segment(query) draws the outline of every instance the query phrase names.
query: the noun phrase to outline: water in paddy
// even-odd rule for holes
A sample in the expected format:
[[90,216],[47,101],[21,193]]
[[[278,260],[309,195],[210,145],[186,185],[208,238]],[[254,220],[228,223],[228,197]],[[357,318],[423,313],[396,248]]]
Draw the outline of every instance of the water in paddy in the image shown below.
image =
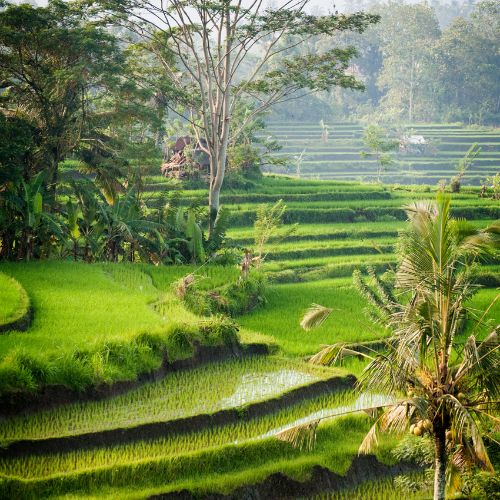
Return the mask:
[[277,427],[260,436],[259,439],[269,437],[275,435],[284,430],[293,427],[309,423],[319,419],[334,418],[341,415],[358,411],[362,411],[370,407],[387,405],[392,403],[396,400],[389,396],[381,394],[362,393],[358,397],[352,404],[340,406],[323,408],[306,416],[279,427]]
[[236,388],[234,393],[230,396],[221,400],[219,405],[223,408],[228,408],[240,406],[247,404],[251,402],[276,395],[286,391],[294,387],[304,385],[318,380],[317,376],[295,370],[287,369],[271,372],[243,374]]

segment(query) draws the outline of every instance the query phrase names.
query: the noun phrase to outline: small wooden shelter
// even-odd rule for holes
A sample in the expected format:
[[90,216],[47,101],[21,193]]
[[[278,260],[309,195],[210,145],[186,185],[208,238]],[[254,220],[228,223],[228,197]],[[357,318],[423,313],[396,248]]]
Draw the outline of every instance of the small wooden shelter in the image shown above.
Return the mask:
[[[190,136],[177,137],[172,149],[172,155],[161,167],[162,174],[166,177],[180,179],[185,179],[193,177],[197,177],[208,178],[209,175],[210,161],[208,154],[204,151],[205,141],[202,139],[198,142]],[[186,152],[187,146],[190,150],[188,155]],[[191,144],[194,144],[191,150]]]

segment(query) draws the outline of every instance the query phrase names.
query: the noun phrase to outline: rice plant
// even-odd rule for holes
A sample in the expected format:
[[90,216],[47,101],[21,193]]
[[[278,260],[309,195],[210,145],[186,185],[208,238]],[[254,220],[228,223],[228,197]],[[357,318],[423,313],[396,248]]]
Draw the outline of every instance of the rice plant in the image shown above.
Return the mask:
[[294,388],[335,375],[338,371],[319,368],[295,361],[276,358],[253,357],[245,359],[211,364],[196,369],[169,373],[162,381],[152,382],[119,396],[99,401],[76,403],[31,414],[27,414],[0,421],[0,443],[24,439],[40,439],[52,437],[73,435],[134,426],[147,423],[165,421],[183,418],[203,413],[208,414],[224,409],[238,407],[279,395]]
[[18,320],[26,314],[30,305],[29,297],[24,289],[17,280],[0,272],[0,327],[3,325],[9,324]]
[[[315,398],[286,408],[273,414],[242,421],[236,424],[214,427],[198,432],[189,432],[151,441],[139,441],[133,443],[89,450],[77,450],[69,452],[37,456],[31,455],[22,457],[0,458],[0,475],[22,478],[38,478],[102,468],[126,465],[169,457],[173,460],[175,457],[227,445],[236,446],[251,442],[266,440],[297,421],[314,420],[320,411],[339,409],[344,412],[346,408],[358,408],[355,397],[348,393],[336,393]],[[345,431],[359,432],[359,443],[362,439],[362,434],[369,426],[369,420],[363,417],[352,417],[348,423],[340,424]],[[294,451],[285,443],[284,449],[291,453]]]
[[[341,491],[326,493],[312,497],[312,500],[350,500],[354,499],[373,500],[399,500],[402,498],[409,500],[426,500],[432,496],[432,491],[428,490],[402,490],[400,485],[391,478],[386,479],[380,479],[376,481],[371,481],[363,483],[359,486]],[[423,479],[422,474],[413,474],[412,477],[416,482]]]

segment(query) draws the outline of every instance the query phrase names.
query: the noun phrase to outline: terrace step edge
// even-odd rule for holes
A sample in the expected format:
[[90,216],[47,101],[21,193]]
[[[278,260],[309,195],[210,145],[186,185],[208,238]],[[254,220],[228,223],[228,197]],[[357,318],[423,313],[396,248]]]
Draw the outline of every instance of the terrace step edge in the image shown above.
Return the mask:
[[75,390],[62,385],[46,385],[36,392],[19,392],[0,395],[0,418],[14,416],[22,412],[35,412],[40,410],[52,408],[75,402],[96,401],[113,397],[125,393],[146,383],[160,380],[171,372],[195,368],[209,363],[258,355],[267,355],[272,351],[272,345],[256,343],[210,346],[194,343],[194,356],[182,360],[170,361],[166,356],[158,369],[149,372],[140,374],[136,380],[118,381],[111,384],[101,384],[97,386],[92,386],[82,391]]
[[312,468],[310,479],[303,481],[296,480],[282,473],[273,473],[262,481],[251,485],[240,486],[227,495],[215,492],[203,494],[186,490],[177,491],[149,496],[147,500],[193,500],[197,499],[214,500],[237,500],[241,499],[280,500],[302,498],[310,498],[315,495],[352,489],[368,481],[374,481],[385,478],[391,478],[404,474],[421,471],[422,467],[413,462],[404,461],[390,465],[385,464],[377,459],[375,455],[369,454],[355,456],[345,475],[339,475],[327,468],[317,465]]
[[31,304],[30,304],[22,316],[8,323],[0,324],[0,334],[4,334],[8,333],[12,331],[24,332],[30,328],[33,318],[34,313]]
[[0,324],[0,334],[7,333],[13,331],[19,331],[24,332],[30,327],[33,319],[33,308],[30,297],[26,290],[18,280],[8,274],[2,272],[1,274],[7,277],[18,290],[20,302],[23,306],[22,308],[14,319],[6,323]]
[[291,389],[275,397],[248,404],[243,406],[220,410],[210,414],[199,414],[188,417],[165,421],[148,423],[130,427],[112,429],[82,434],[36,440],[22,440],[6,443],[0,450],[0,458],[10,458],[28,455],[42,455],[52,453],[57,453],[123,444],[141,440],[149,440],[206,429],[233,424],[271,414],[299,402],[326,394],[353,389],[357,380],[353,374],[342,376],[335,376]]

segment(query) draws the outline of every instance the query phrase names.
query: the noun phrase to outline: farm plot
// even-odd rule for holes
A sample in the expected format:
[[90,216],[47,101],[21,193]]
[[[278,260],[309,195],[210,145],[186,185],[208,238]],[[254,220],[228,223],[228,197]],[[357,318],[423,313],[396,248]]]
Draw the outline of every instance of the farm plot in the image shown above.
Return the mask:
[[[314,481],[314,467],[320,465],[342,476],[347,492],[332,493],[332,498],[345,498],[345,494],[360,494],[367,498],[397,498],[391,478],[373,476],[370,483],[359,485],[351,476],[360,467],[371,468],[356,458],[357,450],[371,423],[363,413],[337,418],[319,426],[317,446],[311,451],[294,449],[273,436],[296,422],[307,422],[326,412],[358,411],[366,402],[351,392],[313,393],[312,388],[336,375],[359,374],[365,362],[353,360],[339,370],[317,369],[297,360],[316,352],[323,344],[381,339],[390,334],[362,313],[367,304],[352,285],[352,271],[370,266],[381,272],[396,266],[395,244],[398,233],[405,226],[403,206],[416,201],[434,199],[434,190],[427,186],[404,187],[334,181],[299,180],[266,176],[254,190],[224,191],[223,202],[235,215],[228,236],[235,246],[253,248],[253,221],[258,204],[287,200],[287,223],[301,222],[296,230],[285,242],[275,237],[267,243],[262,268],[269,280],[264,306],[238,318],[240,340],[246,343],[266,342],[275,344],[286,357],[258,357],[213,364],[170,374],[112,399],[77,403],[0,421],[0,440],[8,447],[0,459],[0,496],[15,498],[63,497],[72,498],[144,498],[156,493],[178,492],[186,489],[200,496],[208,492],[229,493],[240,487],[252,487],[278,471],[300,481]],[[1,266],[2,271],[17,278],[29,293],[39,313],[29,332],[7,334],[0,345],[5,367],[14,358],[18,366],[25,339],[35,333],[32,353],[42,350],[69,353],[79,346],[108,345],[110,352],[144,335],[156,339],[168,351],[179,347],[179,329],[195,332],[199,320],[173,293],[173,282],[190,272],[196,274],[200,287],[209,290],[235,280],[239,274],[238,266],[215,266],[210,263],[198,266],[90,265],[51,263]],[[111,371],[100,363],[108,354],[99,347],[91,368],[109,381],[125,377],[131,379],[160,365],[162,351],[154,351],[154,342],[141,347],[134,356],[135,371],[120,360]],[[466,216],[475,227],[483,227],[500,215],[498,203],[478,197],[478,188],[466,187],[452,198],[457,215]],[[97,437],[109,432],[124,435],[132,428],[206,417],[211,426],[174,428],[165,435],[140,435],[110,443]],[[26,440],[75,440],[86,435],[97,436],[79,449],[75,444],[50,452],[42,450],[8,455],[9,448]],[[332,317],[318,329],[305,333],[299,326],[301,315],[313,302],[334,308]],[[391,439],[384,440],[376,458],[384,463],[369,462],[392,478],[398,466],[389,451],[396,443]],[[471,305],[477,310],[484,309],[498,293],[492,286],[478,293]],[[498,260],[490,259],[481,271],[493,282],[499,270]],[[152,177],[148,190],[154,204],[165,183]],[[206,200],[204,190],[186,190],[187,202]],[[500,319],[500,307],[493,307],[484,320],[492,324]],[[235,419],[224,421],[213,417],[227,410]],[[300,399],[285,397],[300,390]],[[272,401],[283,400],[283,407]],[[51,335],[43,340],[43,331]]]
[[[378,339],[388,334],[380,326],[372,324],[363,314],[362,310],[367,305],[365,301],[352,286],[352,282],[350,278],[277,285],[270,290],[268,296],[268,302],[264,308],[239,319],[245,329],[252,331],[264,332],[274,338],[280,347],[286,352],[296,356],[303,356],[312,354],[318,350],[321,345],[339,342],[358,342]],[[300,326],[300,320],[305,311],[311,304],[319,302],[334,309],[333,319],[320,327],[311,332],[304,332]]]
[[46,385],[60,384],[73,390],[82,390],[100,384],[110,384],[118,380],[135,380],[139,374],[149,372],[160,367],[167,353],[169,361],[190,357],[193,353],[193,343],[209,345],[222,345],[237,330],[225,325],[218,319],[203,321],[187,310],[173,292],[172,282],[195,269],[191,266],[164,267],[157,271],[150,266],[107,265],[51,261],[0,265],[3,272],[16,278],[26,290],[34,310],[34,320],[26,332],[13,331],[0,335],[0,394],[36,390]]
[[[297,479],[306,480],[315,464],[321,463],[337,474],[347,474],[355,457],[357,448],[369,426],[369,419],[361,414],[338,418],[320,425],[316,448],[311,451],[299,450],[268,436],[300,418],[305,418],[321,409],[329,408],[333,410],[346,402],[345,397],[333,395],[304,403],[269,417],[263,417],[234,426],[220,427],[210,431],[176,436],[171,439],[83,451],[41,456],[30,456],[0,460],[0,468],[3,479],[0,488],[1,494],[34,498],[38,495],[50,497],[73,492],[82,497],[90,494],[109,495],[121,498],[125,490],[135,498],[144,498],[154,491],[176,491],[186,488],[196,491],[230,491],[240,484],[251,484],[279,471]],[[385,463],[395,463],[388,451],[394,444],[393,440],[385,439],[376,455]]]
[[[268,295],[268,304],[262,309],[240,319],[242,325],[249,331],[267,332],[287,352],[297,355],[311,354],[322,344],[338,341],[357,341],[378,339],[384,332],[376,328],[360,312],[367,305],[352,286],[351,275],[355,269],[367,269],[368,265],[380,272],[395,268],[396,262],[395,246],[397,234],[405,227],[403,207],[420,200],[432,200],[436,194],[427,186],[391,188],[372,184],[372,191],[364,191],[368,185],[361,185],[359,192],[355,192],[355,184],[331,181],[294,180],[275,177],[265,177],[262,188],[269,203],[283,197],[287,199],[288,223],[300,222],[296,231],[284,241],[272,237],[264,250],[265,260],[263,266],[273,284]],[[483,228],[500,216],[500,203],[479,198],[477,188],[464,188],[461,193],[453,195],[452,205],[457,216],[466,216],[472,227]],[[310,304],[318,302],[334,308],[333,319],[313,333],[304,334],[299,325],[301,316]],[[250,215],[263,200],[260,188],[255,192],[238,195],[238,205],[232,206],[239,221],[238,209]],[[235,244],[252,248],[252,227],[248,224],[231,229],[229,235]],[[494,299],[494,290],[483,290],[475,297],[474,304],[485,305],[488,299]],[[480,272],[499,273],[498,261],[494,259]],[[314,193],[324,198],[316,201],[295,201]],[[500,318],[500,305],[490,310],[492,321]],[[325,213],[332,214],[330,222],[325,221]],[[337,221],[347,216],[350,223]],[[308,221],[303,224],[304,213]],[[380,198],[374,199],[374,192]]]
[[100,401],[71,404],[30,415],[24,415],[4,420],[0,427],[0,443],[28,439],[33,440],[75,435],[118,428],[125,428],[150,423],[185,418],[199,414],[210,414],[220,410],[240,407],[277,396],[292,389],[345,373],[337,370],[325,369],[290,360],[275,358],[256,357],[212,364],[191,370],[169,373],[162,380],[144,385],[123,395]]
[[[495,128],[469,129],[459,124],[414,124],[409,126],[399,135],[423,135],[427,145],[420,150],[396,153],[396,162],[382,175],[383,181],[389,183],[434,184],[443,178],[449,180],[454,173],[458,161],[473,143],[478,143],[482,147],[482,152],[464,176],[464,184],[479,185],[488,177],[498,172],[500,168],[500,132]],[[350,123],[329,123],[329,136],[327,144],[321,141],[321,125],[314,123],[299,123],[285,124],[270,122],[267,131],[282,144],[284,148],[276,155],[288,158],[285,172],[307,178],[370,181],[377,177],[377,167],[375,158],[361,154],[365,149],[362,142],[363,130],[361,125]],[[277,172],[276,167],[269,167],[270,172]]]

